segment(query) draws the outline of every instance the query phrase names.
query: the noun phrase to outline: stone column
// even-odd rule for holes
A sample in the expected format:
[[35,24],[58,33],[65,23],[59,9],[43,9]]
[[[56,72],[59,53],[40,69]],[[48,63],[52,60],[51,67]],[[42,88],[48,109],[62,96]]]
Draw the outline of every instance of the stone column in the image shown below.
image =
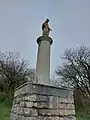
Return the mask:
[[36,76],[38,80],[39,85],[40,84],[44,84],[48,85],[49,84],[50,74],[50,47],[53,42],[53,41],[50,37],[46,36],[42,36],[37,39],[38,47],[37,63],[36,66]]

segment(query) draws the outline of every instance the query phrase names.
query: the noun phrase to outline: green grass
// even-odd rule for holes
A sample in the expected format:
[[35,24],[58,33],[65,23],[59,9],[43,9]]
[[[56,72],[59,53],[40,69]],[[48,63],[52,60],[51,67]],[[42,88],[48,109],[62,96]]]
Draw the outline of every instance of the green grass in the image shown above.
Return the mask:
[[11,105],[7,95],[4,93],[0,93],[0,120],[10,120],[10,117]]
[[10,120],[10,114],[11,106],[4,102],[0,102],[0,120]]
[[76,113],[77,120],[90,120],[90,103],[86,104],[84,108],[80,108]]

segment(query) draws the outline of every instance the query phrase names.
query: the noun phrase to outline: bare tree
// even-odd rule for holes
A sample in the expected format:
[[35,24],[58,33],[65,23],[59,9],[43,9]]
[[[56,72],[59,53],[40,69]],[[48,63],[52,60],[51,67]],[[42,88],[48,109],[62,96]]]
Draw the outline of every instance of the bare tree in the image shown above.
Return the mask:
[[56,73],[59,77],[60,75],[61,80],[66,83],[70,86],[73,86],[75,88],[79,88],[80,92],[84,94],[84,95],[88,94],[86,95],[90,95],[90,48],[88,47],[83,46],[79,47],[75,49],[68,49],[64,52],[64,56],[62,57],[61,57],[64,61],[63,65],[62,65],[58,67],[57,66]]
[[24,83],[28,81],[25,79],[25,76],[28,76],[32,78],[32,74],[35,74],[33,73],[33,69],[31,69],[31,68],[28,61],[23,60],[25,59],[20,60],[20,57],[18,53],[14,53],[10,52],[12,53],[0,53],[0,85],[2,89],[3,87],[4,91],[9,92],[7,91],[12,91],[17,87],[18,87]]

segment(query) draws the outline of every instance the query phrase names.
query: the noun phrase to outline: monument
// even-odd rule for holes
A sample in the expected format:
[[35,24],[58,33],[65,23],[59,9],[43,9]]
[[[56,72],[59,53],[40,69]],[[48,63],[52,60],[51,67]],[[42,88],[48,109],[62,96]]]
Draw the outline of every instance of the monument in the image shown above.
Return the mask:
[[47,19],[42,25],[42,36],[41,36],[37,39],[38,47],[37,63],[36,68],[36,74],[38,81],[37,83],[32,83],[28,81],[28,82],[15,89],[14,98],[12,107],[11,111],[10,120],[76,120],[75,113],[74,101],[73,96],[73,90],[69,89],[62,88],[58,88],[50,85],[49,83],[50,65],[50,47],[53,41],[52,40],[49,36],[49,32],[51,31],[48,24],[49,20]]
[[49,32],[50,34],[51,29],[48,24],[49,20],[50,19],[46,19],[46,20],[42,25],[42,36],[38,37],[37,41],[38,45],[38,53],[37,57],[36,72],[36,76],[39,84],[47,84],[48,85],[49,84],[50,76],[50,49],[53,42],[52,38],[49,37]]

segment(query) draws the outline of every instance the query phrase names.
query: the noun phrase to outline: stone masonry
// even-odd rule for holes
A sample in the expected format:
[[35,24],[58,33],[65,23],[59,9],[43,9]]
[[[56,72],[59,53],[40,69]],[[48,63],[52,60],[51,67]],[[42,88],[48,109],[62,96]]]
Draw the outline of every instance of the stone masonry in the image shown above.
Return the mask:
[[10,120],[76,120],[75,114],[75,110],[73,96],[73,92],[74,91],[61,88],[57,88],[52,86],[43,85],[30,83],[27,83],[22,86],[16,89],[15,91],[13,105],[12,107]]

